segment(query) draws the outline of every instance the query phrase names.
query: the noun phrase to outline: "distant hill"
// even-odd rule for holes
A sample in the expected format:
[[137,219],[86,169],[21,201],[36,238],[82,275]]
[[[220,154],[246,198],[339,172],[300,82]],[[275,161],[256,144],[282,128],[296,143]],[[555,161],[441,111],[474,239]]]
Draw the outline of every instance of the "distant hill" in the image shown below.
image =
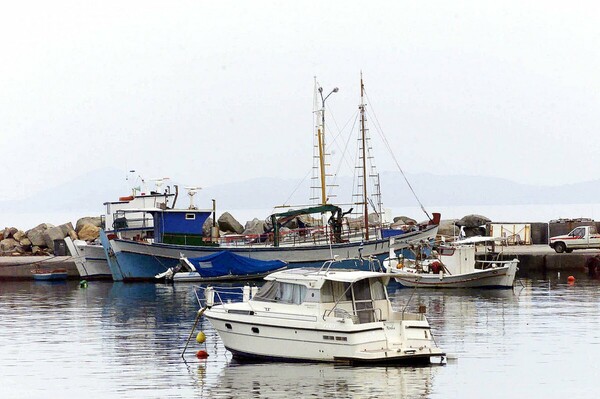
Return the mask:
[[[524,185],[505,179],[478,176],[456,175],[412,174],[407,176],[420,201],[427,207],[475,205],[563,204],[576,204],[597,203],[600,196],[600,180],[559,186],[542,186]],[[0,214],[21,213],[47,214],[66,211],[83,216],[102,214],[104,202],[117,200],[119,196],[130,195],[124,171],[108,168],[75,177],[69,182],[38,193],[31,197],[18,200],[0,201]],[[202,208],[211,208],[211,199],[216,199],[218,213],[228,210],[259,209],[269,209],[282,204],[300,205],[309,203],[310,180],[268,178],[264,177],[204,188],[195,198],[196,205]],[[381,174],[383,201],[386,207],[418,206],[401,173],[386,172]],[[339,197],[332,199],[333,203],[350,203],[352,178],[340,178],[336,183],[340,188]],[[183,208],[189,203],[184,189],[180,189],[178,205]]]

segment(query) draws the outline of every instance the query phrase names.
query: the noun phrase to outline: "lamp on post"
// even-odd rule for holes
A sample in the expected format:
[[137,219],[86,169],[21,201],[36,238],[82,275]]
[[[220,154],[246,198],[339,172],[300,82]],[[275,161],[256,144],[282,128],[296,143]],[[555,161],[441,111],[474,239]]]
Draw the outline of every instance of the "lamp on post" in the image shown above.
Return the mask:
[[333,88],[324,98],[323,93],[323,88],[318,86],[318,91],[320,95],[322,101],[321,114],[321,128],[319,132],[318,142],[319,146],[320,171],[321,177],[321,204],[324,205],[327,203],[326,193],[325,170],[325,102],[330,95],[339,91],[338,87]]

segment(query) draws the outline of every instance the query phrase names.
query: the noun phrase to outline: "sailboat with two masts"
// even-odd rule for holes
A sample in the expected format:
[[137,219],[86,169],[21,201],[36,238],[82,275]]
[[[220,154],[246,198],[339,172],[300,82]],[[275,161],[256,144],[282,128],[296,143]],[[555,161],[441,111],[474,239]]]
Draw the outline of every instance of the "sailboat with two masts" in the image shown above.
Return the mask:
[[[210,210],[187,209],[183,212],[166,209],[148,210],[155,222],[154,242],[124,240],[103,236],[103,242],[115,280],[133,281],[138,280],[152,280],[156,276],[179,264],[180,257],[193,258],[206,256],[219,251],[230,251],[238,255],[260,260],[278,260],[286,262],[289,268],[300,267],[320,267],[324,262],[333,258],[345,259],[375,257],[381,260],[388,256],[390,245],[389,239],[371,231],[369,221],[369,204],[375,204],[368,200],[366,183],[368,151],[364,97],[364,87],[361,76],[361,102],[359,109],[361,115],[362,153],[362,195],[357,203],[362,206],[362,221],[351,227],[346,216],[351,210],[343,212],[341,207],[330,203],[326,181],[325,102],[330,95],[339,90],[335,89],[323,96],[323,89],[318,85],[317,92],[321,100],[321,106],[317,113],[316,133],[319,165],[320,202],[312,206],[275,213],[269,217],[271,230],[257,237],[249,237],[233,242],[207,242],[197,237],[202,231],[201,227],[210,214]],[[397,249],[401,243],[434,238],[437,232],[437,224],[433,222],[397,237],[395,245]],[[319,214],[324,222],[319,226],[312,226],[293,230],[286,227],[292,220],[300,223],[301,216]],[[364,262],[365,267],[369,267],[373,262]],[[362,267],[354,262],[351,267]]]

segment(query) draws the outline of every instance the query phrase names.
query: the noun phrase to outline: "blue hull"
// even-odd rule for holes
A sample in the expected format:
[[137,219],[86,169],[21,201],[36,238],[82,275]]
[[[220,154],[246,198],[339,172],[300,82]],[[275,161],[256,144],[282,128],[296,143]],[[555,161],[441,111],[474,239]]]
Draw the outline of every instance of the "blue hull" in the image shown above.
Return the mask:
[[[214,247],[190,246],[159,243],[151,244],[119,239],[108,241],[105,233],[101,232],[102,243],[105,248],[114,281],[155,281],[155,276],[162,273],[179,264],[179,259],[182,254],[188,258],[202,257],[221,251],[230,251],[238,255],[259,260],[278,260],[288,263],[288,268],[311,267],[320,267],[328,260],[332,260],[332,255],[340,259],[349,259],[341,262],[339,267],[371,271],[374,263],[355,259],[362,254],[365,258],[372,256],[377,258],[381,262],[389,255],[390,243],[387,239],[374,240],[364,243],[356,242],[327,245],[311,245],[291,247],[251,247],[247,246],[233,247]],[[428,239],[437,232],[437,226],[426,230],[403,235],[407,239]]]
[[[178,265],[180,261],[175,259],[135,253],[121,252],[115,253],[117,261],[114,266],[118,269],[117,275],[122,276],[122,281],[143,281],[156,280],[155,276],[166,271],[170,268]],[[355,259],[349,259],[337,262],[333,267],[337,268],[356,269],[366,271],[370,271],[372,267],[372,263]],[[318,268],[323,266],[323,262],[297,262],[286,266],[289,268],[312,267]],[[388,254],[383,254],[376,256],[381,263]]]
[[68,275],[66,272],[64,273],[52,273],[34,274],[33,276],[34,280],[39,281],[63,281],[67,279]]

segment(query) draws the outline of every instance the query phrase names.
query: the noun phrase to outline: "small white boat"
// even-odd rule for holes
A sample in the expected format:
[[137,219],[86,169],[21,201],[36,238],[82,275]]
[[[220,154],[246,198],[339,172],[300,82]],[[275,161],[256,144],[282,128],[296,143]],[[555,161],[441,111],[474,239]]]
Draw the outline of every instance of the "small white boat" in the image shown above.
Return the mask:
[[[383,263],[386,269],[398,283],[406,287],[439,288],[512,288],[518,268],[519,260],[515,258],[511,260],[500,260],[500,253],[491,253],[487,251],[487,244],[501,240],[503,238],[487,237],[474,237],[445,245],[439,246],[436,251],[432,251],[432,255],[426,259],[418,260],[407,259],[397,255],[390,249],[390,255]],[[477,256],[486,254],[482,259]]]
[[419,312],[394,311],[387,294],[386,286],[390,278],[389,274],[377,272],[336,269],[330,266],[336,261],[330,261],[320,268],[301,268],[278,271],[265,277],[266,282],[258,291],[245,287],[242,301],[235,302],[221,295],[220,291],[211,287],[205,288],[204,299],[199,298],[203,313],[218,333],[226,348],[237,358],[243,358],[282,361],[341,362],[353,364],[368,363],[430,363],[432,357],[444,361],[445,354],[436,344],[424,313],[426,308],[419,305]]
[[42,269],[36,269],[32,270],[33,278],[34,280],[43,281],[65,281],[68,277],[68,271],[63,268],[58,269],[54,269],[50,270]]

